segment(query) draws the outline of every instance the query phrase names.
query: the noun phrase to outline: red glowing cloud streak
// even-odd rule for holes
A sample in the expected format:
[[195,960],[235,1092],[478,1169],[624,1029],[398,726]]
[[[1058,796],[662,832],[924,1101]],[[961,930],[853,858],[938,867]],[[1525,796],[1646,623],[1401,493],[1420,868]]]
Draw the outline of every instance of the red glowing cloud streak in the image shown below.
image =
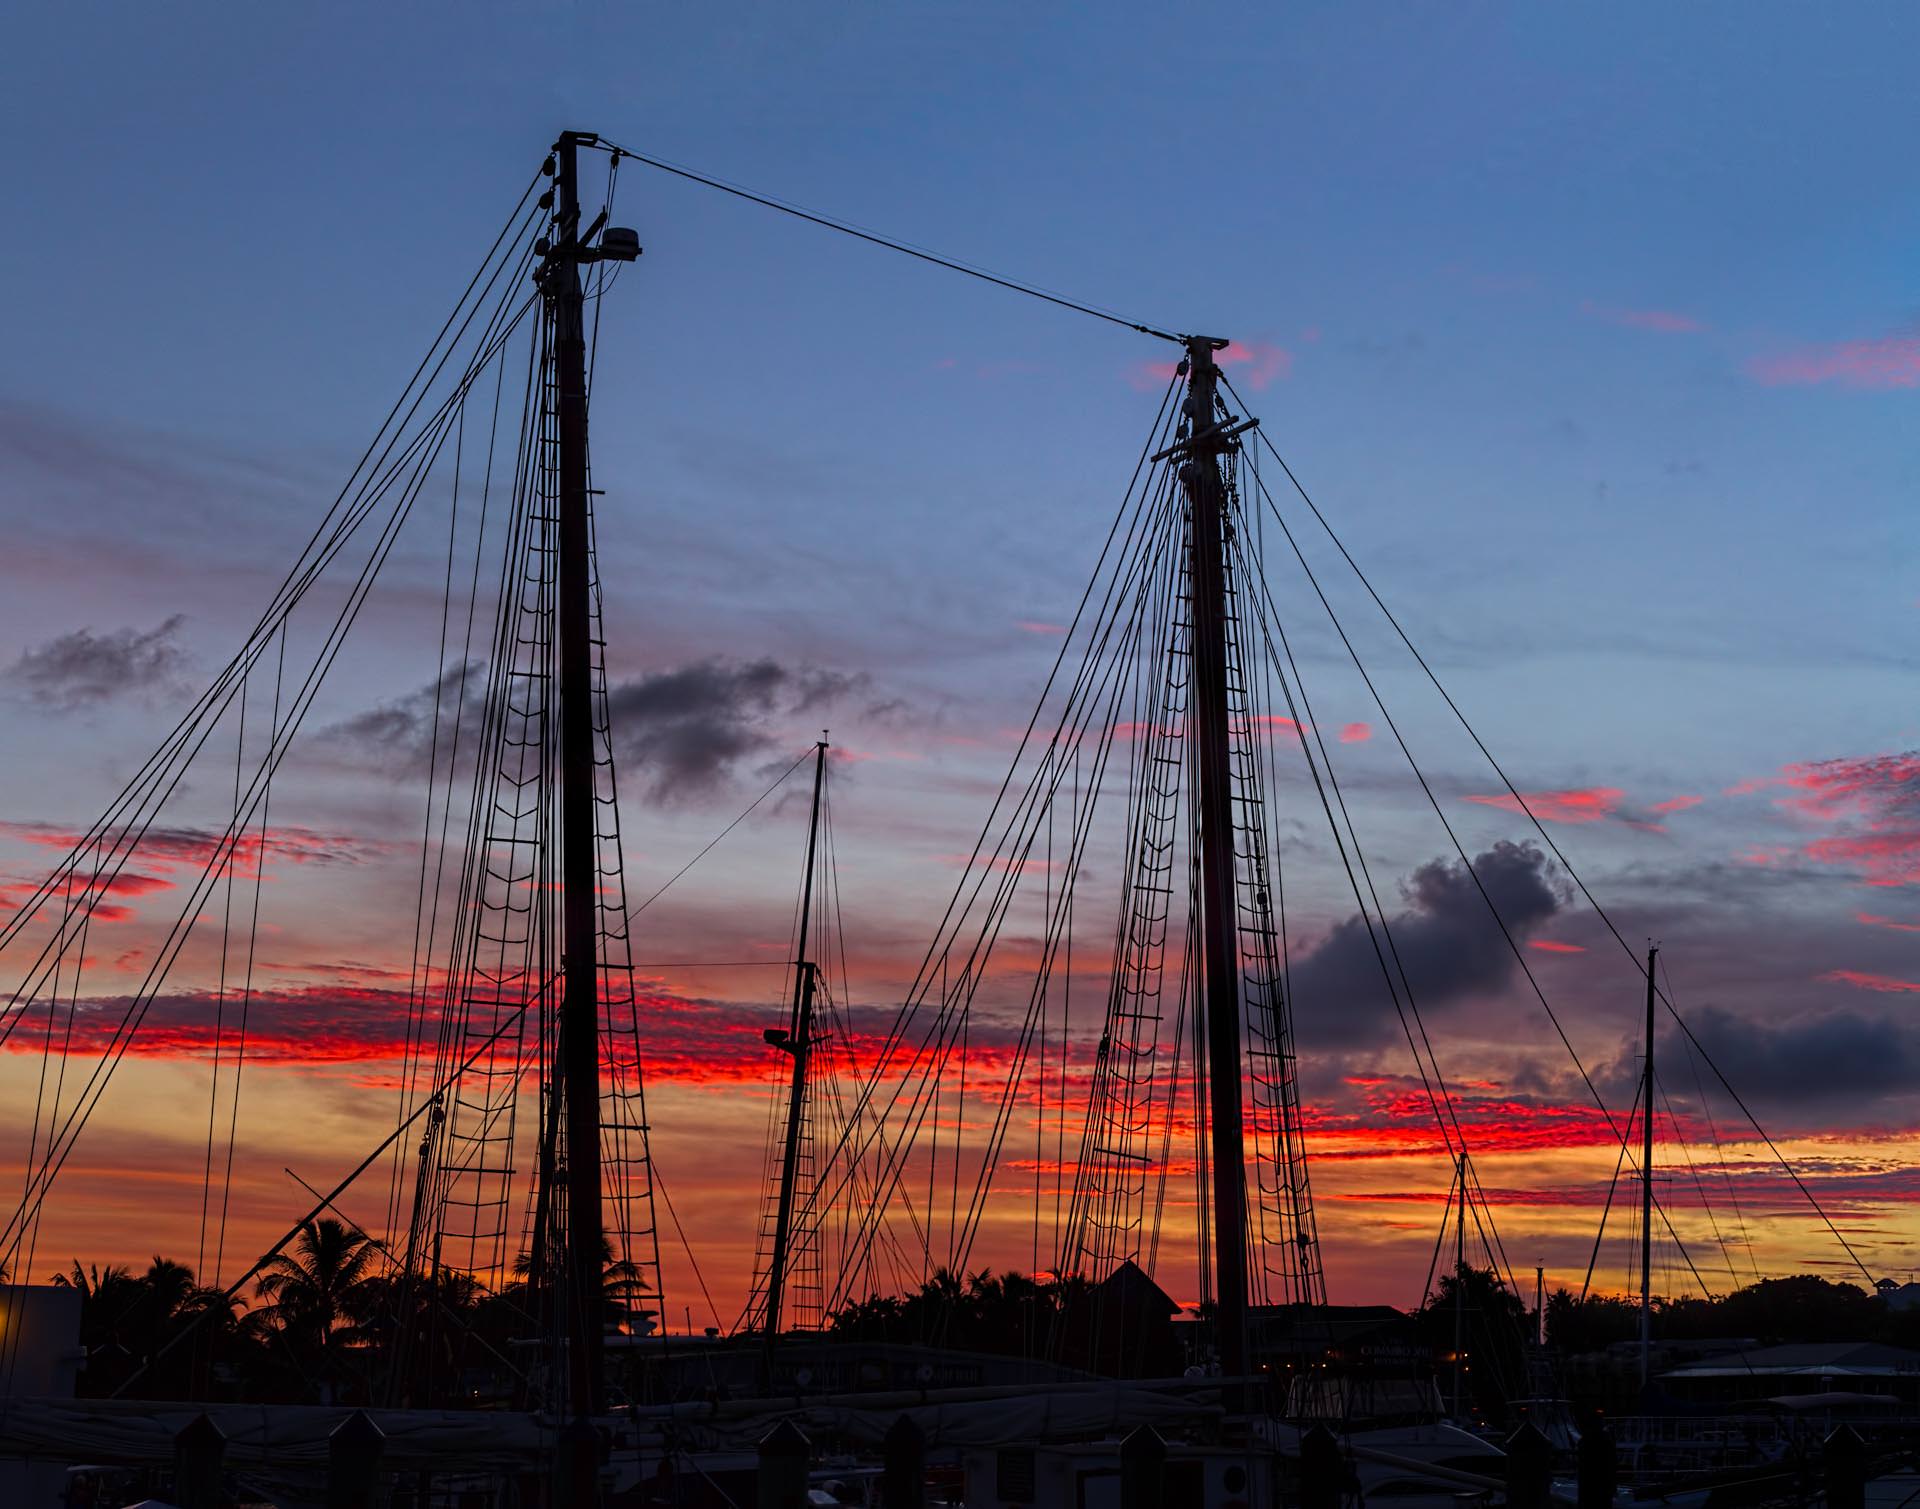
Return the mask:
[[1756,358],[1748,364],[1748,374],[1765,387],[1831,385],[1858,390],[1890,390],[1920,387],[1920,336],[1897,335],[1876,339],[1865,339],[1810,345]]
[[1920,933],[1920,922],[1906,922],[1866,912],[1858,912],[1855,919],[1863,925],[1879,927],[1897,931]]
[[[247,1055],[254,1064],[284,1067],[378,1069],[402,1060],[416,1041],[408,990],[353,983],[350,978],[337,983],[255,987],[250,998]],[[643,1067],[648,1083],[720,1088],[765,1084],[784,1063],[764,1042],[764,1029],[784,1021],[784,1008],[697,1000],[641,983],[635,1000],[641,1023]],[[126,1050],[131,1057],[161,1060],[211,1060],[221,1004],[210,991],[182,992],[155,997]],[[84,1058],[112,1051],[132,997],[83,999],[75,1016],[69,1051]],[[1016,1054],[1011,1038],[976,1024],[969,1061],[984,1083],[1008,1083]],[[840,1073],[868,1078],[878,1064],[879,1040],[858,1033],[835,1039],[824,1058]],[[430,1036],[435,1029],[444,979],[436,970],[422,986],[420,1012]],[[7,1039],[5,1050],[25,1054],[40,1052],[43,1039],[18,1031]],[[229,1020],[219,1040],[232,1052],[232,1011],[240,994],[230,990],[224,1002]],[[398,972],[364,967],[367,978],[402,978]],[[905,1070],[908,1054],[895,1060],[895,1073]],[[363,968],[342,966],[339,973],[350,976]],[[45,1002],[27,1009],[44,1016]]]
[[1820,978],[1824,981],[1846,984],[1857,988],[1880,993],[1911,993],[1920,994],[1920,983],[1868,972],[1849,969],[1838,969],[1823,974]]
[[1608,323],[1630,328],[1666,334],[1694,334],[1703,332],[1707,327],[1700,319],[1676,311],[1654,308],[1638,309],[1603,306],[1591,300],[1584,300],[1581,306],[1582,313]]
[[1625,794],[1618,788],[1593,787],[1522,793],[1517,797],[1511,792],[1468,796],[1468,800],[1478,804],[1516,813],[1528,810],[1539,820],[1575,824],[1596,822],[1616,815]]
[[[233,836],[229,861],[234,874],[248,879],[257,876],[260,856],[301,865],[355,864],[374,858],[386,850],[383,844],[351,835],[326,833],[295,825],[269,827],[264,839],[256,827]],[[222,852],[226,835],[207,829],[153,827],[140,836],[131,851],[146,866],[164,871],[182,868],[203,869]],[[85,833],[42,823],[0,822],[0,834],[40,847],[72,852],[84,842]],[[124,830],[112,830],[94,847],[117,850],[135,837]],[[134,881],[150,890],[167,884],[156,877],[141,876]],[[96,875],[109,888],[126,877],[124,871],[120,876]]]
[[[1820,1219],[1806,1199],[1812,1193],[1828,1216],[1873,1214],[1878,1207],[1920,1203],[1920,1167],[1818,1167],[1806,1159],[1796,1162],[1797,1180],[1781,1169],[1744,1163],[1695,1162],[1690,1172],[1700,1179],[1675,1180],[1660,1201],[1668,1210],[1707,1209],[1717,1195],[1704,1193],[1731,1180],[1745,1213],[1777,1218]],[[1609,1185],[1603,1179],[1582,1182],[1484,1188],[1481,1192],[1489,1205],[1536,1209],[1599,1209],[1607,1203]],[[1438,1188],[1335,1192],[1330,1198],[1356,1204],[1441,1206],[1448,1197],[1444,1186]]]

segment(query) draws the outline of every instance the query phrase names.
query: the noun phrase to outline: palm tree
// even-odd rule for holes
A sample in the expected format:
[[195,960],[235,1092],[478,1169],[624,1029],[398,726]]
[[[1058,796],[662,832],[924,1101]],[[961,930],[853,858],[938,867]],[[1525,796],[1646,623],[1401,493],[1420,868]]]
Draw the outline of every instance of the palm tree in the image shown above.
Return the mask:
[[[146,1273],[137,1276],[124,1266],[86,1266],[75,1260],[68,1272],[52,1276],[52,1284],[77,1291],[81,1300],[81,1339],[90,1354],[85,1379],[88,1388],[105,1390],[122,1381],[154,1355],[175,1333],[180,1315],[197,1293],[190,1268],[155,1254]],[[150,1378],[148,1386],[164,1385]]]
[[332,1218],[306,1221],[288,1251],[281,1252],[265,1265],[255,1288],[263,1304],[249,1319],[254,1325],[272,1333],[286,1348],[296,1366],[319,1382],[323,1395],[330,1395],[337,1361],[337,1343],[354,1341],[374,1296],[368,1271],[377,1251],[367,1238]]
[[193,1271],[179,1262],[154,1254],[149,1268],[139,1281],[147,1291],[147,1302],[154,1320],[161,1321],[171,1317],[185,1304],[196,1288]]
[[97,1264],[89,1266],[75,1258],[68,1273],[55,1273],[50,1280],[53,1285],[78,1290],[84,1302],[100,1297],[103,1291],[131,1281],[130,1271],[122,1265],[111,1265],[103,1272]]

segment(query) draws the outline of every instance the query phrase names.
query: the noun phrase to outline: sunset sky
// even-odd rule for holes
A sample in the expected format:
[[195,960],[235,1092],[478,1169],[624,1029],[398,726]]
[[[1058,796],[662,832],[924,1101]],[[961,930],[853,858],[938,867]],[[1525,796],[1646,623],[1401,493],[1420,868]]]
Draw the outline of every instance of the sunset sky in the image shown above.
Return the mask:
[[[12,295],[0,372],[0,898],[29,892],[230,655],[349,469],[557,130],[571,125],[1167,328],[1232,336],[1230,374],[1270,436],[1634,949],[1659,940],[1675,1003],[1873,1274],[1920,1271],[1920,745],[1915,403],[1920,401],[1920,177],[1910,145],[1917,14],[1894,6],[1697,5],[1101,8],[1097,17],[1012,5],[631,8],[582,5],[43,9],[16,17],[0,68],[13,214],[0,259]],[[830,725],[838,867],[854,1009],[877,1028],[914,975],[1040,691],[1153,417],[1169,349],[1145,337],[959,278],[629,164],[617,205],[647,250],[601,305],[594,454],[630,892],[650,896]],[[413,750],[436,678],[449,497],[436,485],[424,499],[276,787],[223,1276],[229,1279],[312,1201],[283,1169],[324,1188],[391,1129],[426,789]],[[1617,1150],[1531,989],[1501,950],[1397,744],[1297,574],[1273,576],[1389,914],[1432,953],[1427,1019],[1512,1262],[1578,1288]],[[676,1238],[664,1248],[671,1320],[731,1325],[750,1279],[771,1074],[805,805],[796,780],[637,921],[656,1158],[714,1299],[710,1308]],[[1450,1174],[1391,1009],[1339,968],[1354,903],[1300,772],[1282,781],[1307,1126],[1332,1299],[1416,1302]],[[208,917],[46,1208],[28,1272],[167,1253],[215,1274],[201,1235],[218,916]],[[1662,1153],[1670,1214],[1707,1283],[1858,1269],[1705,1070],[1663,1042],[1665,1086],[1687,1146]],[[1513,880],[1523,952],[1615,1116],[1633,1100],[1640,976],[1557,864],[1526,860]],[[1470,854],[1532,831],[1350,576],[1331,576],[1337,609]],[[180,794],[173,835],[97,913],[81,996],[108,1001],[135,988],[233,774],[229,732]],[[1036,1171],[1024,1122],[976,1261],[1030,1266]],[[18,1188],[45,1043],[22,1030],[0,1055],[1,1173]],[[341,1206],[378,1229],[388,1200],[384,1166]],[[1622,1224],[1595,1282],[1628,1283]],[[1160,1277],[1190,1300],[1194,1264],[1181,1248]],[[1668,1285],[1695,1285],[1668,1243]]]

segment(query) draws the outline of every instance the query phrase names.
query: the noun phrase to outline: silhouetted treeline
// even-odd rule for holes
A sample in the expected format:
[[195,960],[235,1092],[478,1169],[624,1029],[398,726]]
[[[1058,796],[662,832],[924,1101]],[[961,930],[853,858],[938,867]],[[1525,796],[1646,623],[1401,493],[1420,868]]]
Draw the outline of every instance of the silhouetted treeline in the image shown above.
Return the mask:
[[[1651,1328],[1655,1342],[1689,1342],[1721,1339],[1750,1340],[1762,1345],[1796,1342],[1874,1342],[1920,1349],[1920,1310],[1898,1308],[1860,1286],[1805,1274],[1756,1282],[1718,1299],[1653,1300]],[[1579,1297],[1562,1288],[1548,1299],[1546,1316],[1548,1345],[1565,1355],[1591,1352],[1638,1338],[1638,1301],[1616,1297]]]
[[[374,1243],[341,1222],[324,1219],[307,1223],[286,1249],[263,1267],[246,1298],[199,1285],[187,1266],[156,1255],[145,1270],[74,1264],[50,1280],[81,1294],[81,1342],[88,1356],[77,1384],[81,1397],[106,1397],[120,1390],[140,1398],[428,1406],[536,1401],[543,1380],[517,1343],[538,1330],[523,1277],[494,1292],[458,1271],[404,1279]],[[614,1323],[629,1319],[622,1300],[633,1289],[633,1273],[626,1263],[605,1264],[606,1312]]]

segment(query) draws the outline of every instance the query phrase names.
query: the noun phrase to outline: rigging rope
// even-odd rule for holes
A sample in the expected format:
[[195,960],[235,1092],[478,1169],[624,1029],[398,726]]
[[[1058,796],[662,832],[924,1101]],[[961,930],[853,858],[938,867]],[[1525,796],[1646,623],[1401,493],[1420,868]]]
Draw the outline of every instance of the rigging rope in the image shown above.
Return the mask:
[[[1260,439],[1355,576],[1515,802],[1644,980],[1645,968],[1634,949],[1553,838],[1414,643],[1265,432],[1260,431]],[[1871,1288],[1874,1276],[1701,1042],[1669,998],[1656,984],[1656,994],[1680,1029],[1773,1156]],[[1223,375],[1223,385],[1232,388]]]

